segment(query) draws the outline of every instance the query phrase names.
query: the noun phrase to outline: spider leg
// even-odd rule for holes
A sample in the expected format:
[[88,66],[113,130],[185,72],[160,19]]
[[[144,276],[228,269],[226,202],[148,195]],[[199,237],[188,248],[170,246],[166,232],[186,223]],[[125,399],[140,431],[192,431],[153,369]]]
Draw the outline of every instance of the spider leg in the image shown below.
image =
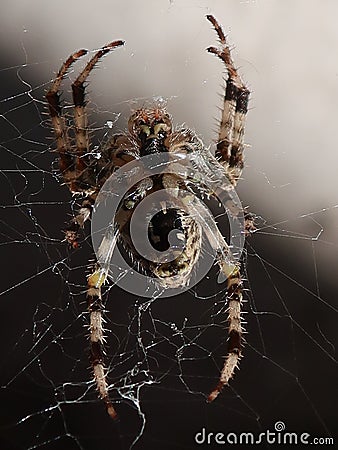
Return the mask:
[[214,389],[210,393],[207,399],[208,402],[212,402],[221,392],[224,386],[228,384],[230,380],[233,376],[236,368],[238,367],[242,352],[243,331],[241,316],[241,306],[243,298],[243,285],[241,277],[240,267],[239,263],[233,263],[231,258],[229,258],[230,250],[223,237],[219,231],[212,239],[216,238],[217,246],[218,263],[221,271],[227,279],[227,288],[226,299],[228,303],[227,313],[228,333],[228,339],[227,352],[218,382]]
[[[215,400],[222,390],[224,386],[228,384],[233,375],[235,370],[238,366],[241,357],[242,347],[242,338],[243,330],[241,322],[241,305],[243,297],[242,291],[243,290],[239,264],[234,267],[223,261],[220,261],[219,264],[222,272],[227,276],[227,280],[228,322],[228,346],[227,353],[218,383],[210,393],[207,400],[209,402]],[[229,275],[229,270],[232,273]]]
[[90,60],[72,85],[73,100],[74,106],[75,140],[76,138],[76,167],[79,172],[85,170],[90,162],[88,158],[89,152],[89,145],[88,118],[85,106],[85,83],[90,73],[101,58],[109,52],[119,46],[124,45],[124,41],[117,40],[101,48]]
[[70,142],[64,117],[62,115],[59,91],[61,83],[64,77],[73,63],[88,52],[86,50],[82,49],[69,56],[69,58],[64,62],[46,95],[46,99],[48,103],[49,111],[55,136],[57,141],[57,149],[60,157],[59,164],[60,170],[66,181],[74,176],[74,160]]
[[95,199],[91,197],[87,197],[82,203],[77,213],[68,223],[64,232],[65,234],[65,239],[74,249],[79,246],[78,242],[78,238],[79,230],[84,227],[86,221],[91,218],[94,203]]
[[234,374],[234,372],[240,361],[242,349],[242,339],[243,331],[241,319],[241,305],[243,297],[243,290],[240,269],[240,264],[234,260],[230,249],[212,217],[203,206],[193,199],[189,206],[193,216],[202,218],[205,224],[204,231],[211,245],[216,252],[217,262],[222,273],[227,278],[227,294],[226,294],[228,305],[228,315],[227,319],[228,325],[228,346],[227,353],[218,383],[210,393],[207,400],[209,402],[213,401],[219,394],[225,385],[227,385]]
[[110,399],[108,391],[108,384],[106,378],[106,371],[104,365],[104,331],[103,326],[104,320],[103,318],[104,306],[102,301],[101,288],[106,280],[108,274],[110,262],[117,238],[117,233],[114,233],[113,228],[109,226],[100,245],[97,255],[97,261],[93,273],[88,277],[87,296],[87,304],[90,317],[90,360],[93,370],[96,384],[100,397],[106,405],[107,411],[111,418],[117,419],[117,413]]
[[209,47],[207,51],[214,54],[220,58],[226,67],[228,75],[225,94],[219,133],[215,156],[224,164],[227,170],[229,178],[232,184],[236,185],[243,168],[243,151],[244,147],[243,138],[245,122],[245,117],[247,113],[250,92],[244,84],[240,77],[232,59],[230,49],[227,43],[223,30],[216,20],[212,15],[206,15],[207,19],[211,22],[218,36],[221,45],[220,49],[213,47]]
[[113,173],[115,169],[121,167],[125,164],[135,159],[135,155],[129,150],[132,148],[132,144],[130,140],[127,136],[121,134],[112,136],[107,146],[102,149],[101,158],[97,160],[96,168],[98,172],[94,176],[97,181],[96,191],[88,193],[77,213],[69,222],[65,230],[65,237],[67,242],[74,248],[78,248],[78,237],[80,229],[83,228],[86,221],[91,218],[93,207],[98,193],[100,189],[109,176]]

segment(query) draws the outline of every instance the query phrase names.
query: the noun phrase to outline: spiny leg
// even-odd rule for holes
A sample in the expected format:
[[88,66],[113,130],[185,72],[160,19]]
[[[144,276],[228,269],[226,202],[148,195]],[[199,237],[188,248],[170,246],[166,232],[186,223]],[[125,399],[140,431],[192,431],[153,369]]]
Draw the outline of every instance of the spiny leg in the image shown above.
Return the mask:
[[220,41],[221,48],[209,47],[207,51],[216,55],[222,60],[226,67],[228,74],[228,78],[226,84],[226,90],[225,94],[217,146],[215,155],[220,161],[225,163],[229,178],[232,184],[236,185],[243,168],[243,138],[245,122],[245,118],[248,108],[248,104],[250,92],[246,87],[240,77],[234,65],[229,47],[228,47],[224,33],[221,27],[212,15],[206,15],[207,19],[211,22],[214,27]]
[[[241,305],[243,298],[243,289],[240,268],[240,263],[236,262],[233,258],[231,250],[217,227],[216,223],[211,222],[209,227],[203,228],[210,243],[216,252],[217,261],[221,271],[227,280],[227,290],[226,297],[228,304],[227,310],[228,314],[227,320],[228,324],[228,348],[223,367],[220,374],[219,381],[215,388],[209,394],[207,401],[212,402],[220,393],[225,385],[227,385],[234,374],[235,370],[238,366],[241,357],[242,347],[242,339],[243,331],[241,317]],[[195,212],[198,210],[195,208]]]
[[115,169],[121,167],[125,164],[135,159],[135,156],[131,153],[129,149],[132,148],[132,143],[128,137],[122,134],[118,135],[117,134],[112,136],[107,146],[102,149],[101,157],[97,162],[97,173],[96,175],[100,181],[98,183],[94,192],[88,193],[77,213],[68,223],[65,230],[65,237],[67,242],[74,248],[78,248],[78,240],[79,232],[84,226],[85,222],[91,218],[93,208],[97,195],[97,193],[108,177],[113,173]]
[[87,197],[82,203],[77,213],[69,222],[66,227],[65,231],[65,239],[74,249],[79,247],[78,241],[79,231],[82,227],[83,228],[86,221],[91,218],[92,211],[95,200],[91,197]]
[[74,106],[74,112],[75,134],[77,151],[76,152],[77,157],[76,160],[76,167],[79,172],[83,171],[87,166],[89,162],[88,153],[89,155],[89,143],[88,120],[85,104],[85,83],[90,73],[101,58],[109,52],[119,46],[124,45],[123,40],[117,40],[101,48],[91,59],[77,78],[72,85],[72,89]]
[[90,361],[93,369],[94,377],[100,397],[106,405],[107,411],[111,418],[117,419],[117,413],[110,399],[108,391],[108,386],[106,378],[106,371],[104,365],[104,339],[103,318],[104,306],[102,301],[101,288],[106,280],[108,274],[110,262],[114,248],[116,244],[117,235],[113,231],[112,227],[108,227],[97,253],[97,261],[93,273],[88,277],[87,300],[88,311],[90,316]]
[[210,393],[207,400],[209,402],[215,400],[222,390],[224,386],[228,384],[233,375],[235,370],[238,366],[241,357],[242,345],[242,338],[243,330],[241,322],[241,305],[243,296],[242,293],[242,282],[240,272],[240,266],[236,265],[235,269],[231,268],[232,272],[228,275],[230,269],[228,263],[224,262],[220,262],[220,266],[223,273],[228,277],[227,281],[228,321],[228,345],[227,356],[226,356],[219,380],[216,386]]
[[217,261],[221,271],[227,280],[228,319],[228,349],[227,353],[217,386],[211,392],[208,397],[208,402],[213,401],[232,377],[241,357],[242,345],[242,336],[243,332],[241,320],[242,287],[242,283],[240,271],[240,265],[234,258],[232,254],[231,249],[223,237],[211,215],[209,216],[208,210],[199,202],[195,199],[192,199],[189,205],[189,209],[192,217],[196,218],[202,218],[204,224],[203,229],[210,244],[216,253]]
[[74,162],[72,150],[64,117],[62,115],[59,91],[61,83],[64,77],[73,63],[88,52],[87,50],[81,49],[73,54],[64,62],[46,95],[46,99],[48,103],[49,111],[51,117],[52,125],[57,142],[57,149],[60,157],[59,164],[60,170],[64,177],[66,182],[72,177],[74,169]]

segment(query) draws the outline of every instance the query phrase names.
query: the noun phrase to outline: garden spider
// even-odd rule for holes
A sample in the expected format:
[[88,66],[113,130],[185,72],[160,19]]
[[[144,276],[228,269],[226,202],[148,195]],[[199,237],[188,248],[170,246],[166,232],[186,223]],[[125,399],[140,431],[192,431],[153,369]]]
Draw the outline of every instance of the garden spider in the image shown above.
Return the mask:
[[[225,65],[228,74],[215,157],[208,151],[194,132],[188,129],[173,130],[171,118],[164,108],[142,108],[135,111],[129,119],[127,133],[114,135],[100,151],[100,157],[91,152],[85,98],[85,84],[90,73],[100,59],[109,52],[124,44],[120,39],[101,48],[90,60],[72,85],[74,109],[74,144],[69,136],[69,131],[61,110],[59,91],[62,80],[73,63],[86,54],[87,50],[80,50],[71,55],[62,66],[46,95],[53,129],[56,139],[60,171],[65,182],[72,194],[80,194],[83,199],[80,209],[65,231],[67,241],[75,249],[78,245],[78,232],[91,217],[94,203],[104,183],[114,171],[131,161],[137,160],[147,155],[203,152],[213,170],[220,171],[231,186],[235,187],[243,169],[243,142],[244,124],[248,106],[249,92],[243,83],[233,63],[228,45],[221,27],[212,15],[207,15],[219,38],[221,48],[209,47],[207,51],[219,57]],[[192,216],[177,209],[167,210],[153,222],[149,237],[155,249],[159,249],[166,244],[169,230],[178,228],[186,242],[184,250],[173,261],[152,264],[135,250],[130,238],[130,220],[136,205],[150,193],[167,188],[186,187],[186,180],[174,173],[148,177],[148,182],[131,189],[127,198],[122,199],[115,219],[115,223],[119,238],[145,273],[164,286],[182,286],[188,283],[193,269],[199,258],[202,238],[201,229]],[[243,331],[241,321],[242,283],[239,264],[231,265],[225,257],[230,249],[217,228],[218,234],[213,241],[220,270],[227,278],[228,328],[228,350],[218,383],[208,396],[208,402],[213,401],[232,377],[241,357]],[[101,264],[99,257],[92,273],[88,278],[87,299],[90,321],[90,358],[99,395],[106,405],[109,415],[114,419],[118,416],[109,396],[104,363],[103,303],[100,290],[108,275],[107,264]],[[111,257],[107,245],[100,248],[106,261]],[[252,225],[252,220],[247,217],[244,228],[248,231]],[[110,240],[109,249],[114,243]]]

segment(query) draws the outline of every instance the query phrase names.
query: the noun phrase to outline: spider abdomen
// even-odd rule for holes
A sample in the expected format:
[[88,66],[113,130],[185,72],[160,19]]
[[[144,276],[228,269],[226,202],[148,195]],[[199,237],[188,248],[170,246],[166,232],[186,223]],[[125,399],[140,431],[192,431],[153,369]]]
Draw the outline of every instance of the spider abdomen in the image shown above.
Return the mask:
[[[200,225],[189,213],[186,206],[187,198],[191,194],[185,190],[178,187],[178,180],[168,188],[168,174],[161,174],[152,176],[144,180],[126,194],[119,207],[115,217],[116,225],[119,230],[121,243],[133,261],[137,262],[140,270],[148,276],[155,279],[162,285],[166,287],[178,287],[187,285],[200,253],[202,234]],[[155,199],[160,194],[161,201],[157,204]]]

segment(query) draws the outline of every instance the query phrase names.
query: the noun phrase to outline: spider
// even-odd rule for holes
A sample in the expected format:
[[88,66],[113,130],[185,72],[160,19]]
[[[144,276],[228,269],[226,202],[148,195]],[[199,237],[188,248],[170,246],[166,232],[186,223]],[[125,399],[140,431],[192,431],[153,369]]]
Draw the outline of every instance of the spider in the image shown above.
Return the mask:
[[[78,247],[78,232],[91,217],[95,201],[106,180],[119,168],[130,162],[148,155],[201,152],[215,171],[220,170],[231,186],[235,187],[243,169],[243,139],[245,119],[248,108],[249,91],[242,81],[234,65],[223,30],[212,15],[206,15],[218,35],[220,47],[209,47],[207,51],[217,56],[224,64],[228,75],[226,85],[215,155],[206,150],[197,135],[190,129],[173,130],[172,120],[165,108],[160,107],[136,109],[128,120],[128,131],[122,134],[115,134],[101,150],[99,156],[91,150],[85,99],[85,84],[92,70],[103,56],[124,44],[123,40],[117,40],[102,47],[89,61],[72,85],[72,92],[74,108],[74,138],[69,137],[69,128],[62,113],[59,91],[61,83],[71,66],[88,51],[82,49],[74,53],[64,62],[46,95],[59,158],[59,167],[63,180],[72,194],[82,196],[82,205],[65,230],[66,241],[74,248]],[[164,286],[181,286],[188,283],[193,269],[199,258],[202,238],[201,229],[192,216],[175,208],[158,215],[151,223],[149,238],[155,248],[160,249],[165,245],[169,230],[178,228],[185,238],[185,248],[178,256],[169,262],[151,263],[145,258],[138,254],[130,239],[130,221],[135,207],[150,193],[168,187],[186,187],[186,180],[176,174],[161,174],[148,177],[147,183],[140,183],[121,201],[115,220],[118,237],[147,274]],[[230,250],[219,231],[214,244],[220,270],[227,278],[228,349],[218,383],[210,393],[206,401],[213,401],[232,377],[241,357],[243,341],[243,328],[241,320],[241,309],[243,285],[240,270],[240,263],[230,264],[224,256]],[[103,303],[101,289],[108,276],[107,266],[98,258],[87,283],[87,304],[90,320],[90,360],[98,392],[112,418],[117,419],[117,413],[109,396],[104,357]],[[246,215],[245,231],[252,229],[252,219]],[[103,246],[103,260],[110,260],[107,247]]]

